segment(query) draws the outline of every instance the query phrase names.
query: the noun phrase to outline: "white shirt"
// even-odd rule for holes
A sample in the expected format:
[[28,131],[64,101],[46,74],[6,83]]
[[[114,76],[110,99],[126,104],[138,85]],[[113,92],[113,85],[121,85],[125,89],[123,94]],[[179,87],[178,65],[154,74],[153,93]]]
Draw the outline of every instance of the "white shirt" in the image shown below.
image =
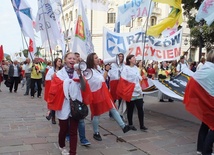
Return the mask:
[[14,72],[13,77],[19,77],[18,72],[18,66],[17,65],[13,65],[14,67]]

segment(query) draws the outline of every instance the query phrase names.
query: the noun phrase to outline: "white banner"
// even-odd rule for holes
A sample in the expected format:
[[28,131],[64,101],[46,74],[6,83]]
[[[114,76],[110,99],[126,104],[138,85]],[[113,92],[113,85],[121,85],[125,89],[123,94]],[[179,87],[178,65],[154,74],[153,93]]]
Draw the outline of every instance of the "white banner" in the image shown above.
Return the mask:
[[[120,25],[126,25],[132,20],[130,19],[134,19],[138,17],[146,17],[150,16],[151,13],[153,9],[154,4],[155,3],[151,1],[153,0],[131,0],[133,1],[124,4],[118,7],[118,13],[117,22],[120,22]],[[150,13],[149,11],[150,9]]]
[[82,0],[79,0],[78,14],[78,18],[76,22],[75,31],[75,35],[73,39],[72,53],[73,52],[78,52],[80,55],[82,59],[86,59],[88,54],[94,52],[94,47],[92,43],[91,34],[89,28],[88,20],[86,15],[85,10],[83,7]]
[[50,42],[50,45],[52,49],[56,49],[55,48],[58,44],[58,43],[62,41],[62,35],[59,28],[55,14],[50,2],[50,0],[38,0],[38,11],[36,19],[36,28],[37,32],[40,31],[43,47],[47,48],[49,46],[48,42]]
[[[118,54],[122,53],[126,56],[130,54],[134,54],[137,59],[137,60],[141,60],[144,52],[144,60],[164,61],[168,61],[172,60],[179,59],[181,52],[181,50],[182,30],[177,31],[176,33],[171,36],[167,38],[155,38],[152,36],[147,36],[145,39],[145,32],[141,29],[138,30],[133,32],[125,33],[119,33],[113,32],[109,30],[105,27],[104,30],[103,43],[104,59],[113,57]],[[144,44],[144,40],[145,42],[145,47]],[[143,49],[144,46],[144,51]]]

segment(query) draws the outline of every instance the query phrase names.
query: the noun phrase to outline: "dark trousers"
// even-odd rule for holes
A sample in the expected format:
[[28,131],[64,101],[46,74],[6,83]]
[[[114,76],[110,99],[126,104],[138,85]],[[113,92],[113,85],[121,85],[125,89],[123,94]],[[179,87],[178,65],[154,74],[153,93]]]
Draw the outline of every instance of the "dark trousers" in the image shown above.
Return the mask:
[[41,88],[42,80],[43,79],[32,79],[31,77],[31,96],[35,97],[34,96],[35,90],[34,91],[35,87],[35,85],[36,83],[38,88],[37,93],[37,97],[41,96],[42,86]]
[[31,85],[31,76],[30,78],[31,74],[32,73],[25,73],[26,83],[26,89],[25,94],[28,95],[29,95],[29,93]]
[[11,85],[9,89],[11,93],[13,88],[14,86],[14,91],[16,92],[18,88],[18,85],[20,81],[20,77],[10,77],[11,83]]
[[209,130],[206,137],[204,142],[202,154],[205,155],[211,155],[212,154],[212,150],[214,141],[214,130]]
[[136,106],[138,112],[138,116],[140,127],[144,127],[144,117],[143,102],[144,104],[143,99],[136,99],[138,100],[129,101],[131,102],[126,102],[127,106],[127,113],[128,123],[129,125],[133,125],[133,118],[134,106]]
[[202,122],[202,123],[199,130],[198,134],[197,147],[197,151],[202,152],[204,144],[207,134],[209,130],[209,128],[206,124]]
[[[66,134],[69,133],[70,135],[70,152],[69,150],[70,155],[76,155],[77,143],[77,134],[78,122],[80,122],[76,120],[71,117],[70,117],[66,120],[59,120],[59,124],[60,128],[59,135],[58,139],[59,145],[61,148],[65,147],[65,142]],[[70,122],[70,127],[69,125]]]

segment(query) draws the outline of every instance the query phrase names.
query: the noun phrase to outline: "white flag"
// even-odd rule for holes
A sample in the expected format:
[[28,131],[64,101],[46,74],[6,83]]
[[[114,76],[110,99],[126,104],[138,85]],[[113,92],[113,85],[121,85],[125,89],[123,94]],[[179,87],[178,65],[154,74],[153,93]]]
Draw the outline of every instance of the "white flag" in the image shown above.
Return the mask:
[[56,17],[54,13],[54,11],[51,5],[50,0],[38,0],[38,11],[36,19],[36,28],[37,32],[40,31],[43,47],[46,48],[49,46],[49,42],[52,49],[56,49],[55,48],[58,44],[58,43],[62,38],[62,36],[59,29]]
[[15,0],[11,0],[11,2],[12,4],[17,17],[19,24],[24,36],[27,37],[32,38],[30,39],[35,40],[34,37],[33,23],[33,19],[30,6],[29,5],[25,0],[18,0],[20,1]]
[[[108,7],[110,3],[109,0],[84,0],[84,4],[83,2],[85,8],[97,11],[105,11],[107,12],[109,8]],[[75,0],[75,4],[78,4],[79,2],[79,0]]]
[[155,3],[151,1],[153,0],[143,0],[145,1],[139,0],[132,0],[132,1],[122,5],[118,7],[118,14],[117,23],[120,22],[120,25],[126,25],[132,20],[130,19],[134,19],[138,17],[146,17],[151,15],[153,8],[154,4]]
[[81,58],[86,59],[86,58],[88,54],[93,52],[94,50],[94,49],[91,38],[91,34],[89,28],[88,21],[86,16],[85,11],[83,7],[82,0],[79,0],[78,14],[77,19],[74,35],[73,43],[72,52],[76,52],[80,53],[81,57]]

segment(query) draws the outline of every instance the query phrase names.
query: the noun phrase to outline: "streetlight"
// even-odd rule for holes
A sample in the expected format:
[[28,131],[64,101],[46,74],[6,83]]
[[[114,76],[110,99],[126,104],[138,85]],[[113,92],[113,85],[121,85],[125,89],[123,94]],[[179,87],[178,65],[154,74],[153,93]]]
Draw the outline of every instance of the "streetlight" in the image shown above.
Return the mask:
[[203,21],[200,21],[199,26],[200,35],[199,38],[199,63],[202,56],[202,52],[203,40],[202,34],[203,32],[202,25],[203,27]]

